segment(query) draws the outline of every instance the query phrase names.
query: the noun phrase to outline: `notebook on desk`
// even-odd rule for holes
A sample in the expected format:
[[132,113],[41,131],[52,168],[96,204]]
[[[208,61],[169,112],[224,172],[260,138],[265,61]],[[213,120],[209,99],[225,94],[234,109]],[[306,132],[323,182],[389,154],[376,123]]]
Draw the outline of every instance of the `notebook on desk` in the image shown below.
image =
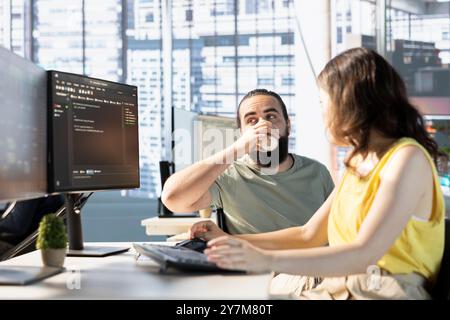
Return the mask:
[[153,244],[142,244],[134,243],[133,246],[137,253],[150,258],[159,264],[161,272],[165,272],[170,268],[185,272],[222,273],[246,273],[243,271],[229,270],[220,268],[215,264],[209,261],[208,260],[205,254],[184,247]]

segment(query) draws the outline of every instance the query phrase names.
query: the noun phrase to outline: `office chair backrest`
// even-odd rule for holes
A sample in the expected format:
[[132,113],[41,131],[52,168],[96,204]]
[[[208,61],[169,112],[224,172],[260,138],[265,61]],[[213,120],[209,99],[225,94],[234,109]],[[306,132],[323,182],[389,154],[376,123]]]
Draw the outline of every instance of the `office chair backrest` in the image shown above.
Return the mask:
[[[43,215],[34,215],[32,224],[33,230],[30,230],[28,236],[18,243],[8,251],[0,255],[0,261],[4,261],[29,252],[36,250],[36,242],[38,234],[38,226],[40,219]],[[44,201],[42,207],[40,207],[40,210],[44,210],[45,213],[54,213],[59,216],[65,219],[65,206],[63,200],[57,196],[53,196],[46,199],[49,201]],[[83,194],[79,194],[76,200],[77,208],[81,209],[86,203],[88,199],[92,193],[87,193]]]
[[436,283],[432,291],[432,298],[441,300],[446,299],[444,300],[450,299],[450,220],[446,218],[445,223],[445,239],[444,254],[439,273],[437,278]]
[[172,163],[167,161],[160,161],[159,164],[160,174],[161,186],[163,187],[165,183],[170,176],[173,172],[174,167]]
[[222,208],[218,208],[216,209],[217,217],[217,223],[220,229],[221,229],[225,232],[229,233],[226,223],[226,220],[224,212]]
[[43,216],[49,213],[54,212],[60,208],[64,203],[63,199],[59,194],[50,196],[33,199],[24,200],[15,202],[15,205],[6,217],[0,220],[0,239],[10,243],[15,246],[35,230],[38,228],[39,223]]
[[[166,161],[160,161],[159,164],[160,174],[161,184],[161,188],[163,188],[165,183],[170,176],[174,171],[174,164],[170,162]],[[166,216],[173,215],[173,212],[166,207],[162,202],[161,199],[158,199],[158,214],[160,214],[160,211],[162,207],[162,214]]]

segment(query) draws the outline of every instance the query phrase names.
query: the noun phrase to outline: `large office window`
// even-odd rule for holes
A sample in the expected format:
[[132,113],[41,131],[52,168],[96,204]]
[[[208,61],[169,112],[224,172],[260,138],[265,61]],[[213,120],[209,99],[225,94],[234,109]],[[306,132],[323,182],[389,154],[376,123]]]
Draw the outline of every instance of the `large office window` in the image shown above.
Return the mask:
[[265,88],[279,93],[287,107],[292,126],[290,140],[290,148],[294,151],[296,132],[295,122],[297,101],[295,94],[295,55],[296,49],[294,10],[292,3],[283,3],[283,1],[250,1],[246,0],[246,8],[250,11],[243,12],[239,15],[237,23],[237,32],[242,40],[237,50],[236,60],[237,58],[238,82],[237,91],[239,100],[244,96],[246,92],[255,88]]
[[[353,47],[364,47],[376,50],[376,2],[373,0],[332,0],[332,6],[333,10],[332,15],[332,42],[331,44],[333,56]],[[341,147],[337,147],[332,150],[331,168],[333,176],[338,178],[342,176],[345,170],[344,160],[349,148]]]
[[359,46],[367,47],[372,49],[376,49],[376,5],[374,0],[334,0],[333,3],[334,13],[332,20],[334,27],[332,34],[334,35],[332,42],[333,54],[337,54],[349,48]]
[[0,44],[6,48],[10,48],[10,29],[11,25],[10,20],[10,4],[9,0],[0,0]]
[[[408,2],[391,0],[386,9],[386,56],[394,65],[401,74],[407,84],[410,96],[447,96],[449,91],[447,72],[450,61],[450,8],[449,1],[414,1]],[[335,9],[333,21],[335,26],[333,44],[335,54],[340,53],[346,49],[358,46],[362,46],[376,49],[376,42],[375,35],[377,14],[382,14],[376,11],[376,2],[372,0],[334,0],[333,4]],[[431,72],[438,85],[431,88]]]
[[54,1],[48,0],[38,0],[34,2],[33,24],[33,57],[36,62],[45,68],[77,73],[84,73],[83,29],[83,0]]
[[[405,81],[410,99],[426,118],[428,131],[434,137],[442,151],[450,155],[450,1],[397,1],[393,0],[387,2],[386,15],[386,57],[393,65]],[[355,46],[363,46],[376,49],[376,40],[375,35],[377,14],[375,1],[367,0],[333,0],[334,9],[333,19],[335,30],[333,43],[334,55]],[[441,178],[441,182],[446,197],[446,201],[450,203],[450,163],[441,163],[438,168]],[[343,159],[347,150],[343,148],[337,148],[337,152],[334,165],[340,174],[344,171]]]
[[35,0],[33,10],[33,57],[36,62],[48,69],[56,69],[64,71],[79,73],[115,81],[121,80],[123,75],[122,60],[121,14],[122,9],[120,0],[88,1],[78,0],[54,1],[48,0]]
[[[389,28],[388,49],[390,53],[390,59],[405,81],[412,101],[419,109],[427,120],[427,128],[438,144],[441,151],[450,155],[450,41],[448,36],[450,29],[450,1],[427,3],[424,10],[407,11],[402,8],[388,8],[388,24]],[[450,161],[440,160],[438,167],[442,187],[448,207],[450,202]]]
[[116,81],[124,80],[123,76],[122,43],[122,4],[120,0],[104,0],[100,1],[84,0],[84,44],[85,48],[84,59],[85,68],[84,72],[89,75],[109,80]]
[[446,3],[449,8],[449,2],[440,2],[433,5],[429,4],[424,12],[420,13],[413,13],[395,8],[389,8],[388,13],[388,49],[391,54],[390,58],[406,82],[410,95],[414,97],[419,96],[431,96],[450,97],[450,42],[448,35],[450,28],[450,12],[448,8],[444,11],[434,9],[434,6],[443,8]]
[[28,32],[29,28],[28,26],[29,20],[29,2],[22,0],[0,0],[0,45],[4,46],[19,55],[26,57],[30,54],[28,52],[29,40]]
[[[278,92],[286,103],[293,125],[295,114],[295,78],[294,69],[295,65],[294,10],[289,1],[277,1],[221,0],[210,1],[202,0],[174,0],[172,4],[173,46],[173,103],[176,107],[208,114],[234,117],[239,100],[249,91],[256,88],[264,88]],[[295,147],[295,127],[291,133],[291,147]]]
[[[163,50],[163,0],[67,0],[63,1],[41,0],[0,0],[0,43],[15,52],[31,59],[45,68],[84,74],[95,77],[135,84],[139,87],[141,189],[122,193],[138,197],[155,198],[160,192],[159,164],[169,143],[164,135],[167,129],[164,124],[169,116],[164,109],[164,78],[165,74]],[[282,1],[268,0],[175,0],[167,2],[171,4],[172,46],[172,103],[174,107],[209,114],[234,117],[238,102],[248,91],[257,88],[265,88],[280,93],[286,104],[294,126],[295,108],[295,34],[294,11],[291,0]],[[295,127],[292,127],[290,147],[295,147]]]
[[128,195],[142,197],[156,197],[161,189],[159,177],[159,163],[162,151],[165,146],[164,131],[169,129],[164,127],[163,90],[163,74],[164,76],[162,49],[162,0],[151,1],[144,0],[127,1],[126,43],[127,51],[127,76],[128,82],[138,86],[140,134],[140,154],[141,188],[136,191],[130,191]]

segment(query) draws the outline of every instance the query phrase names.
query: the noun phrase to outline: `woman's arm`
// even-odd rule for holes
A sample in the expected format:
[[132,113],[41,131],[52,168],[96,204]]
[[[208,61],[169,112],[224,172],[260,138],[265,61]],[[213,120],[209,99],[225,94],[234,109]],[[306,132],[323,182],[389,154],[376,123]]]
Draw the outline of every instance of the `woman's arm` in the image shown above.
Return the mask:
[[236,238],[243,239],[260,248],[272,250],[293,249],[309,248],[322,246],[328,243],[327,229],[328,223],[328,217],[334,197],[336,191],[333,191],[322,205],[304,226],[294,227],[272,232],[257,234],[236,235]]
[[209,242],[210,248],[205,252],[211,261],[216,262],[220,267],[256,271],[273,271],[294,274],[317,276],[340,276],[365,272],[370,265],[374,265],[389,249],[400,234],[411,217],[416,207],[423,201],[426,190],[432,187],[432,171],[427,159],[419,148],[412,146],[407,146],[400,149],[387,165],[381,177],[380,185],[372,205],[360,229],[358,236],[354,243],[346,245],[296,250],[269,251],[258,248],[243,240],[229,237],[221,237]]
[[[327,227],[328,217],[335,192],[333,191],[328,198],[316,212],[310,220],[304,226],[294,227],[272,232],[257,234],[234,235],[234,237],[240,239],[245,240],[257,247],[269,250],[279,249],[308,248],[322,246],[328,243],[327,232]],[[190,238],[201,238],[207,240],[211,240],[228,234],[219,229],[212,221],[203,221],[193,225],[190,230]]]

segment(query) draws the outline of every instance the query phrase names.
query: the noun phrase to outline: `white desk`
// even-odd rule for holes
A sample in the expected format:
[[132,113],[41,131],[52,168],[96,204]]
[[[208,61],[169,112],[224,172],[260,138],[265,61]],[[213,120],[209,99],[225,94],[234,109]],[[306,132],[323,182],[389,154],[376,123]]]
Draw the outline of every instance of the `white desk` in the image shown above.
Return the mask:
[[[271,274],[247,275],[197,275],[177,273],[167,274],[160,274],[157,266],[152,260],[136,261],[133,249],[126,253],[102,258],[66,257],[65,266],[68,271],[27,286],[0,286],[0,299],[162,299],[166,300],[185,299],[268,299],[268,286],[271,278]],[[40,252],[36,251],[1,263],[0,265],[41,266]],[[92,243],[91,245],[130,246],[132,243]],[[80,280],[81,289],[69,289],[67,284],[75,283],[76,278]],[[73,273],[69,270],[78,270]]]
[[212,218],[200,218],[202,217],[194,218],[161,218],[157,217],[146,219],[141,221],[141,225],[145,227],[146,234],[150,236],[164,235],[168,235],[168,236],[181,234],[186,233],[189,229],[194,223],[202,221],[209,220],[216,222],[215,214],[210,217]]

